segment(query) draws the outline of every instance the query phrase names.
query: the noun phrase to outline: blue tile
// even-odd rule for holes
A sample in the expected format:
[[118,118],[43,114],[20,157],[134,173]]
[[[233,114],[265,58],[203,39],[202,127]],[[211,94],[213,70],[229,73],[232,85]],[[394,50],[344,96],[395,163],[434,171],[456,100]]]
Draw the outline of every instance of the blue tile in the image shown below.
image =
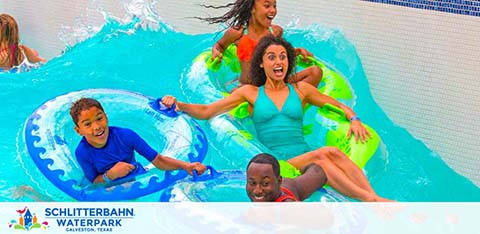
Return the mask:
[[476,0],[362,0],[365,1],[374,2],[382,4],[387,4],[400,6],[412,8],[417,8],[421,9],[438,11],[450,13],[467,15],[479,17],[480,13],[480,1]]

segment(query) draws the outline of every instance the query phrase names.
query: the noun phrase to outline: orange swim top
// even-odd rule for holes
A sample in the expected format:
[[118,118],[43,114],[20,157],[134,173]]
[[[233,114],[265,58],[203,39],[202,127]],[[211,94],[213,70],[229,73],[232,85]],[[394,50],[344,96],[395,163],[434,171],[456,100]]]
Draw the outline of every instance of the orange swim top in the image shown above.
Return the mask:
[[274,201],[277,202],[283,202],[287,199],[291,199],[295,201],[299,201],[298,200],[292,192],[288,189],[284,187],[281,187],[281,190],[285,193]]
[[[237,49],[236,53],[239,60],[241,61],[248,62],[250,61],[253,54],[254,50],[258,43],[258,41],[254,41],[254,40],[247,36],[248,32],[247,26],[245,26],[244,33],[240,39],[240,40],[237,45]],[[269,27],[269,31],[273,34],[273,30],[272,27]]]

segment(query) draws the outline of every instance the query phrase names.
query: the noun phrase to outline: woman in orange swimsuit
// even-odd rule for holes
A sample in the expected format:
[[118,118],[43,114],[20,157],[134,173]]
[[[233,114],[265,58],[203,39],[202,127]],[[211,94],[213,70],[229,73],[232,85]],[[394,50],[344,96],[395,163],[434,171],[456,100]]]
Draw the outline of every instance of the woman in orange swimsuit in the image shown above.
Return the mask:
[[[235,2],[222,6],[212,6],[202,5],[205,7],[218,9],[232,7],[229,11],[222,16],[207,18],[195,17],[211,24],[220,23],[226,23],[229,27],[225,32],[222,38],[217,41],[212,48],[212,60],[218,57],[220,62],[222,58],[222,54],[227,47],[233,43],[237,44],[237,55],[240,61],[242,71],[239,80],[241,85],[250,84],[251,80],[248,76],[250,64],[250,59],[259,40],[265,36],[272,34],[276,36],[282,37],[283,33],[282,27],[271,23],[277,13],[276,0],[236,0]],[[322,70],[316,66],[311,66],[289,77],[289,82],[296,82],[302,80],[316,87],[318,86],[322,77]],[[305,59],[313,54],[302,48],[296,48],[295,51],[297,55],[301,54]]]
[[37,51],[28,47],[24,45],[19,44],[19,38],[18,27],[17,23],[13,17],[7,14],[0,14],[0,73],[2,70],[9,71],[13,66],[18,66],[23,63],[27,59],[30,63],[45,62],[47,61],[38,55]]

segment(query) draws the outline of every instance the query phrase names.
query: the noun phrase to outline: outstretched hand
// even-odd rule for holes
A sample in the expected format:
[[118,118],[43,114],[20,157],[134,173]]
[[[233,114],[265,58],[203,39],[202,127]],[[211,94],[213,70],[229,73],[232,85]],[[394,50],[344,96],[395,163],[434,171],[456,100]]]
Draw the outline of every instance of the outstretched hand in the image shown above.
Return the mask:
[[170,95],[165,95],[161,100],[162,104],[163,104],[169,108],[170,108],[175,104],[176,104],[177,101],[175,97]]
[[193,175],[193,170],[196,170],[199,176],[205,172],[206,168],[206,166],[198,162],[192,162],[194,163],[189,163],[185,169],[188,173],[189,175]]
[[368,138],[371,138],[371,134],[362,124],[360,120],[355,120],[351,122],[350,127],[347,134],[347,137],[349,140],[352,135],[352,133],[355,137],[355,142],[357,142],[358,144],[359,139],[361,143],[368,141]]

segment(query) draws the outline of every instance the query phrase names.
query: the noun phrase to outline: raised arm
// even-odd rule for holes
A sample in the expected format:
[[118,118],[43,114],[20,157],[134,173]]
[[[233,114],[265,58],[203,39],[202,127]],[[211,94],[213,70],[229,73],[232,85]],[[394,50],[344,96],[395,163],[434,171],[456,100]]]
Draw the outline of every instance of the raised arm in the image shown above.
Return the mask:
[[350,128],[347,134],[348,139],[353,134],[355,137],[356,141],[360,140],[362,142],[366,141],[371,135],[367,130],[362,124],[360,120],[353,110],[349,107],[341,103],[329,96],[325,95],[321,93],[314,87],[304,82],[298,82],[298,88],[304,96],[304,103],[309,103],[316,106],[322,107],[326,104],[330,104],[342,109],[345,114],[346,120],[351,123]]
[[190,175],[193,175],[192,171],[195,170],[197,171],[199,175],[204,174],[202,173],[206,170],[206,166],[198,162],[191,163],[175,159],[175,158],[168,157],[158,154],[154,160],[153,159],[152,164],[156,166],[158,168],[164,170],[172,170],[183,169],[187,171]]
[[209,119],[215,116],[226,112],[232,109],[243,102],[247,101],[245,93],[253,87],[251,86],[244,86],[234,91],[231,95],[210,104],[191,104],[177,101],[175,97],[166,95],[162,99],[162,103],[168,107],[170,107],[174,104],[176,104],[178,110],[182,111],[198,119]]
[[[284,181],[283,184],[293,192],[296,191],[299,200],[303,201],[307,198],[317,190],[325,185],[327,181],[327,177],[323,169],[319,166],[313,163],[312,163],[302,168],[302,175],[296,178],[289,181]],[[283,179],[286,180],[288,179]]]
[[35,50],[24,45],[19,45],[19,46],[24,52],[29,62],[34,63],[42,62],[46,62],[47,60],[39,56],[38,52]]
[[221,62],[223,53],[228,47],[229,46],[237,40],[243,35],[243,27],[239,29],[231,28],[227,29],[222,37],[213,45],[212,50],[212,57],[211,59],[213,60],[218,57],[219,59],[218,63],[219,62]]

